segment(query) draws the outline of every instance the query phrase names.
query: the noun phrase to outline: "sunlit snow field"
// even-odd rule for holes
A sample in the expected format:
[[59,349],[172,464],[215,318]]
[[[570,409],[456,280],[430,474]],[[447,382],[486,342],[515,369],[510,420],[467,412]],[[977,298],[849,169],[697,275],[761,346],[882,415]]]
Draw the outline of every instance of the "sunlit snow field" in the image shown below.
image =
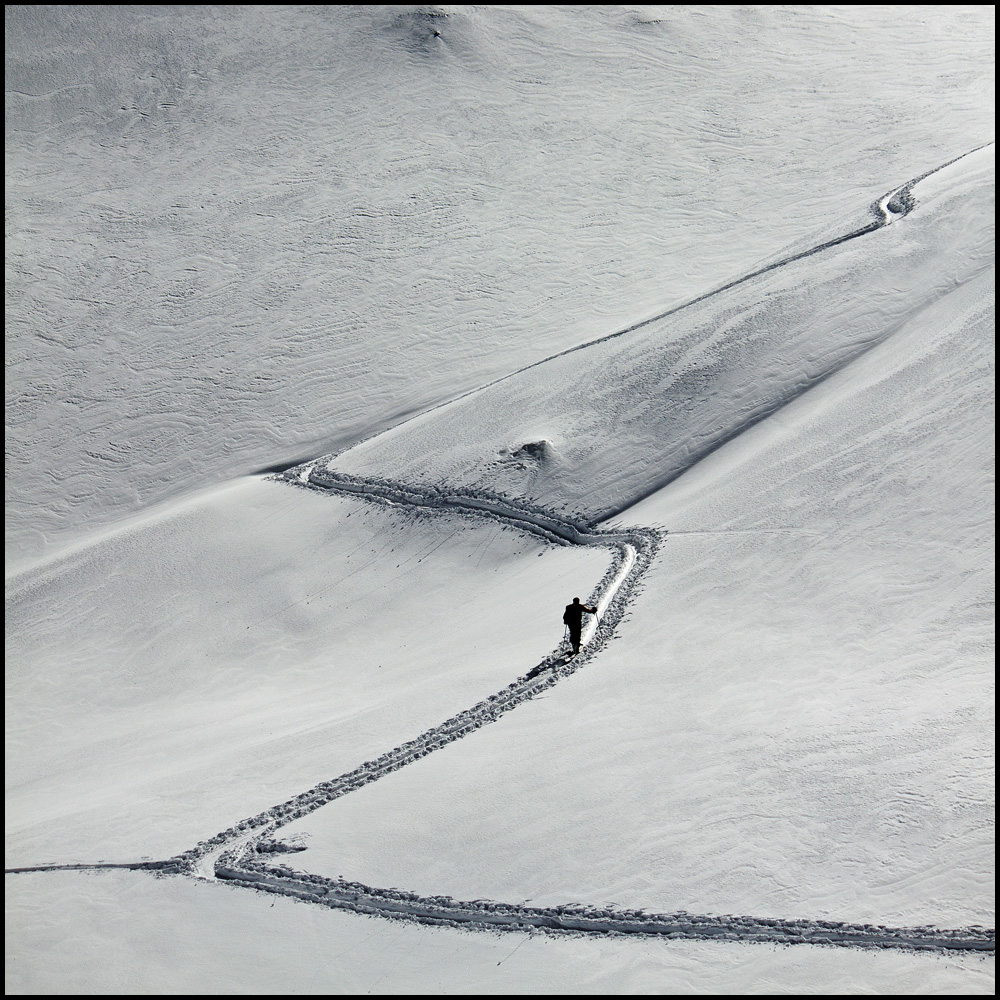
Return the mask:
[[[560,642],[562,604],[589,593],[609,568],[606,551],[555,546],[492,523],[320,495],[265,476],[297,463],[437,488],[485,490],[599,524],[655,526],[667,533],[613,640],[574,674],[499,720],[282,828],[295,869],[433,896],[945,927],[993,926],[993,16],[991,7],[7,7],[7,867],[163,860],[423,732],[525,674]],[[14,994],[645,993],[994,993],[993,958],[803,946],[463,932],[350,914],[211,881],[133,871],[88,870],[7,874],[7,991]],[[871,213],[881,196],[905,187],[914,201],[908,214]]]

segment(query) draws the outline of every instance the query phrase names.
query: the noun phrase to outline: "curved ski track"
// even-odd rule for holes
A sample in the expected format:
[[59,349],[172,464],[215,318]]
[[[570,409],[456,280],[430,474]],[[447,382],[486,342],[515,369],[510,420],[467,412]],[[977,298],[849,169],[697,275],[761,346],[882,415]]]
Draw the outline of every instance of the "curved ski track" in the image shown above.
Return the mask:
[[273,839],[273,834],[281,827],[476,730],[557,683],[592,659],[611,637],[663,537],[650,528],[599,530],[542,510],[476,491],[443,491],[341,474],[307,464],[276,477],[299,487],[379,503],[485,518],[504,523],[557,544],[606,546],[613,552],[612,565],[587,600],[598,605],[599,621],[579,656],[568,661],[561,646],[500,692],[383,755],[241,823],[171,860],[171,869],[339,909],[393,919],[482,930],[609,935],[644,935],[671,939],[720,940],[940,951],[994,951],[995,931],[982,928],[895,927],[827,921],[700,915],[686,913],[660,914],[584,906],[536,907],[482,900],[460,901],[447,897],[431,897],[300,872],[266,860],[268,855],[296,849]]
[[532,534],[554,544],[602,546],[612,550],[612,565],[587,600],[597,603],[599,622],[583,633],[585,645],[578,656],[568,659],[566,647],[560,646],[529,671],[502,690],[413,739],[335,779],[320,784],[279,805],[242,822],[172,859],[176,870],[209,874],[203,859],[219,856],[222,849],[258,830],[262,836],[400,768],[492,722],[583,666],[605,645],[624,613],[625,607],[657,549],[660,536],[654,529],[598,530],[539,509],[475,491],[442,492],[427,488],[340,474],[305,465],[273,478],[299,487],[379,503],[488,519]]
[[[472,490],[442,490],[336,473],[311,462],[273,475],[273,479],[299,487],[369,502],[493,520],[530,533],[555,544],[605,546],[613,553],[612,565],[588,599],[600,612],[585,632],[582,653],[569,660],[562,645],[504,689],[411,740],[338,777],[321,783],[165,861],[55,865],[7,869],[8,873],[115,868],[216,879],[333,908],[386,918],[479,930],[538,932],[550,934],[656,936],[668,939],[714,940],[948,952],[994,952],[996,930],[979,926],[945,929],[928,926],[901,927],[816,920],[700,915],[680,911],[669,915],[585,906],[534,907],[482,900],[460,901],[447,897],[431,897],[305,873],[265,860],[268,855],[297,850],[271,837],[278,829],[494,721],[588,663],[611,638],[665,534],[651,528],[602,530],[526,504]],[[866,226],[750,272],[703,295],[597,339],[552,355],[461,395],[457,400],[556,358],[629,333],[758,276],[879,229],[907,215],[916,205],[911,188],[919,181],[971,154],[965,153],[887,193],[871,205],[872,221]]]

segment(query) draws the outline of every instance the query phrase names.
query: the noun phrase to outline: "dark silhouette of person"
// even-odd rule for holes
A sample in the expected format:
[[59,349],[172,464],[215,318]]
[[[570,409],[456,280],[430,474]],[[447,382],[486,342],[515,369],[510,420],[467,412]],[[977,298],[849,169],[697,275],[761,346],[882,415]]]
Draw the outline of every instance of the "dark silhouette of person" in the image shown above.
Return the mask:
[[572,603],[566,606],[563,617],[564,624],[568,626],[573,653],[575,656],[580,650],[583,618],[584,613],[594,614],[598,613],[596,607],[591,607],[581,603],[579,597],[575,597]]

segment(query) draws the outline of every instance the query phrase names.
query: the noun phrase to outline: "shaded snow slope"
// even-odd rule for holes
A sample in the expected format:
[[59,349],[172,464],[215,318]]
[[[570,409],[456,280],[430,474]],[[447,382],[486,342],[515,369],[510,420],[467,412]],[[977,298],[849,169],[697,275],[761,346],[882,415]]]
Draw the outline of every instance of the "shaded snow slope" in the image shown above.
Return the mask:
[[906,320],[992,264],[994,149],[991,145],[940,170],[912,186],[913,211],[894,223],[802,257],[637,328],[534,366],[414,419],[333,458],[330,467],[356,474],[388,474],[411,481],[481,488],[572,511],[594,521],[608,517],[669,482],[708,453],[893,334]]
[[581,580],[598,581],[610,561],[606,551],[558,548],[495,524],[471,522],[448,514],[415,523],[409,513],[316,494],[269,482],[247,481],[203,497],[7,583],[8,754],[7,865],[168,857],[243,817],[359,764],[498,689],[533,666],[560,639],[563,595]]
[[992,635],[993,542],[991,524],[993,271],[961,286],[901,326],[894,336],[628,512],[627,523],[660,523],[672,529],[618,640],[591,666],[563,682],[551,696],[283,830],[309,845],[292,867],[420,892],[549,904],[640,906],[646,909],[954,925],[993,922]]
[[992,12],[977,7],[678,7],[674,8],[8,5],[7,10],[7,554],[23,563],[149,505],[249,472],[340,449],[414,413],[523,365],[700,294],[795,241],[863,211],[871,194],[989,139],[992,101]]

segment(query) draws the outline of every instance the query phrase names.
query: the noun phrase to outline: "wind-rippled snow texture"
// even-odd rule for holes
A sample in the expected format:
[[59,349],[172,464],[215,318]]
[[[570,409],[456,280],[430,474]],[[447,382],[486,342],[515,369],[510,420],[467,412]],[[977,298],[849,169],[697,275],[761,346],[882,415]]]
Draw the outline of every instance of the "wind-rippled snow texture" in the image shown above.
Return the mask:
[[805,392],[892,335],[907,320],[993,264],[992,202],[995,151],[992,146],[967,155],[912,186],[916,207],[897,223],[863,231],[841,243],[821,242],[819,254],[807,248],[799,258],[625,332],[509,376],[439,410],[429,412],[331,459],[331,467],[350,473],[376,475],[385,468],[411,481],[481,488],[568,511],[595,524],[665,486],[706,455]]
[[[726,285],[735,276],[854,231],[867,222],[865,206],[889,185],[983,143],[992,130],[992,15],[980,8],[681,8],[667,11],[8,8],[8,478],[13,552],[30,556],[154,501],[248,468],[289,464],[377,431],[411,412]],[[623,804],[649,812],[649,791],[665,786],[662,759],[685,774],[704,828],[684,829],[683,810],[668,809],[679,842],[692,848],[676,865],[697,882],[690,857],[727,860],[726,821],[698,781],[699,752],[724,792],[726,748],[759,746],[745,730],[735,732],[724,716],[733,706],[772,716],[789,675],[799,684],[782,719],[841,730],[838,704],[866,691],[864,662],[851,660],[850,685],[836,672],[803,669],[803,648],[833,657],[835,639],[810,621],[808,584],[822,580],[834,542],[812,573],[800,574],[775,557],[802,558],[794,544],[766,551],[761,538],[785,542],[784,524],[732,525],[733,536],[716,536],[726,512],[648,500],[648,518],[683,528],[690,551],[688,578],[665,590],[662,573],[639,645],[616,642],[601,659],[610,675],[651,671],[646,687],[611,696],[584,670],[558,693],[405,769],[413,800],[405,833],[378,862],[421,873],[368,881],[448,892],[411,835],[441,761],[471,760],[475,779],[454,812],[476,803],[488,767],[510,766],[500,805],[529,807],[535,790],[551,812],[552,788],[543,783],[562,766],[570,799],[594,775],[614,790],[602,799],[620,820]],[[310,519],[259,509],[251,525],[231,507],[174,536],[175,547],[144,525],[145,540],[76,551],[21,578],[25,633],[56,661],[89,624],[88,646],[101,678],[101,653],[134,635],[135,619],[106,606],[107,592],[153,610],[160,637],[175,606],[191,607],[206,631],[176,648],[228,650],[211,678],[178,659],[243,724],[229,682],[274,670],[275,662],[293,663],[281,680],[304,681],[310,636],[337,639],[304,610],[333,567],[316,553],[333,533],[309,532]],[[894,694],[933,694],[909,707],[883,743],[860,723],[847,795],[832,807],[856,802],[858,789],[878,803],[871,823],[898,843],[929,828],[937,838],[931,876],[908,874],[867,896],[857,879],[837,906],[863,900],[885,921],[884,901],[944,901],[979,890],[986,809],[977,707],[983,701],[981,605],[932,619],[931,637],[954,640],[947,673],[907,640],[907,595],[936,596],[908,579],[884,537],[877,547],[881,565],[856,561],[868,534],[859,532],[847,575],[833,597],[857,590],[856,611],[889,580],[890,664],[874,674]],[[235,745],[206,697],[202,725],[223,749],[198,756],[187,730],[156,729],[163,770],[124,810],[107,809],[72,781],[102,748],[88,733],[36,716],[35,742],[49,754],[64,793],[12,818],[90,855],[88,843],[149,850],[151,836],[229,823],[328,774],[330,702],[299,697],[309,684],[280,684],[252,721],[279,729],[278,768],[261,774],[260,746],[275,742],[270,728]],[[86,984],[137,960],[120,949],[109,963],[91,903],[125,900],[132,927],[148,941],[161,916],[154,886],[185,887],[200,903],[154,936],[159,963],[181,930],[236,896],[222,941],[241,939],[257,893],[223,894],[194,880],[140,879],[129,872],[16,876],[29,898],[50,877],[65,891],[22,927],[43,957],[32,986],[59,967],[67,940],[87,936],[63,983]],[[778,950],[699,951],[670,987],[735,992]],[[969,524],[936,530],[928,550],[960,584],[962,601],[989,562]],[[544,711],[540,731],[576,755],[557,757],[547,777],[530,761],[498,754],[479,761],[528,711]],[[84,669],[54,671],[49,682],[40,656],[20,666],[38,708],[63,698],[84,717],[95,685]],[[825,451],[829,426],[805,450],[823,455],[821,503],[837,498],[837,512],[879,480]],[[851,952],[833,964],[826,949],[806,950],[809,976],[794,981],[867,991],[881,974]],[[628,741],[608,741],[614,720],[584,714],[611,705],[640,749],[651,730],[656,754],[627,760],[630,788],[609,769],[580,767],[580,746],[593,762],[612,744],[628,759]],[[223,581],[248,623],[274,612],[268,647],[226,642],[233,615],[204,616]],[[391,938],[387,923],[349,922],[318,907],[323,927],[304,967],[312,990],[318,953],[345,944],[358,923],[380,944]],[[542,429],[518,435],[496,451],[516,480],[517,465],[558,461],[563,444]],[[747,432],[746,411],[728,427],[742,432],[684,477],[726,468],[758,434],[786,425],[797,403]],[[815,910],[732,864],[726,870],[743,879],[753,903],[734,912]],[[776,830],[765,813],[739,815],[766,825],[732,850],[759,843],[782,863],[800,816],[792,807]],[[724,648],[728,628],[739,624],[755,665],[753,700],[725,673],[746,665]],[[227,947],[173,965],[243,983]],[[744,579],[784,581],[788,606],[769,629],[771,593],[752,601]],[[149,726],[147,691],[126,683],[100,686]],[[964,368],[945,379],[955,399],[982,405],[979,382]],[[398,806],[393,775],[348,798],[368,810],[371,800]],[[823,753],[791,757],[807,780],[805,805],[824,775]],[[934,419],[892,424],[899,444],[936,438]],[[917,783],[881,796],[869,756],[887,751],[886,782],[901,776]],[[299,923],[271,922],[258,938],[293,952]],[[928,199],[876,237],[892,253]],[[323,883],[345,858],[342,842],[328,867],[318,831],[309,848]],[[138,645],[128,665],[162,684],[153,647]],[[736,790],[772,791],[769,768],[743,768]],[[959,293],[944,297],[944,314],[980,285],[959,255]],[[757,493],[738,477],[711,495],[753,506]],[[876,313],[902,298],[890,268],[872,301]],[[445,877],[463,879],[466,841],[448,844]],[[548,866],[528,886],[554,879],[552,842],[567,843],[566,830],[542,836]],[[88,842],[58,824],[95,805]],[[352,599],[382,599],[397,558]],[[438,544],[407,519],[413,563]],[[966,993],[981,970],[936,961]],[[394,744],[368,731],[359,744],[357,726],[337,732],[341,746]],[[661,712],[690,726],[658,740],[655,722]],[[912,484],[903,456],[891,477],[904,497]],[[927,965],[899,961],[890,989]],[[698,716],[699,693],[710,691],[723,710]],[[708,625],[680,636],[669,613]],[[587,950],[589,969],[614,950],[603,941]],[[684,698],[662,683],[664,666],[676,670]],[[193,707],[166,694],[160,705],[183,716]],[[907,370],[896,388],[922,384],[927,371]],[[478,844],[512,843],[494,824]],[[789,751],[788,733],[767,733],[771,749]],[[966,456],[966,441],[953,435],[944,455]],[[431,791],[467,790],[449,773]],[[496,873],[478,852],[472,870],[478,878]],[[806,889],[830,885],[806,865]],[[89,742],[87,755],[61,754],[75,740]],[[91,788],[108,789],[107,774],[93,767]],[[360,625],[354,635],[376,641],[383,632]],[[392,558],[391,533],[372,544]],[[941,261],[950,267],[954,247],[942,241]],[[877,623],[877,615],[857,615],[858,629]],[[846,424],[865,445],[869,427]],[[51,926],[70,931],[52,948]]]
[[839,227],[892,178],[908,178],[982,142],[991,122],[992,19],[987,8],[761,7],[604,8],[94,7],[7,7],[7,555],[27,561],[152,504],[237,475],[340,449],[411,414],[521,366],[707,291],[792,243]]

